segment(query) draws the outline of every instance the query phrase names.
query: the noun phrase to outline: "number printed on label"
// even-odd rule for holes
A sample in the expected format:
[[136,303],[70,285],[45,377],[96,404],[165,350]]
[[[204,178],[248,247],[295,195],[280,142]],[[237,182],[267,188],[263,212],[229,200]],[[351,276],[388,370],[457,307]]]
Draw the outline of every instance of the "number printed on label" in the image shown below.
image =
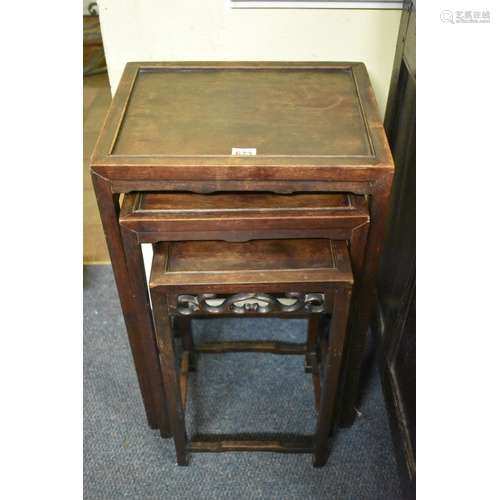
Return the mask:
[[256,148],[232,148],[232,155],[237,156],[253,156],[257,154],[256,152]]

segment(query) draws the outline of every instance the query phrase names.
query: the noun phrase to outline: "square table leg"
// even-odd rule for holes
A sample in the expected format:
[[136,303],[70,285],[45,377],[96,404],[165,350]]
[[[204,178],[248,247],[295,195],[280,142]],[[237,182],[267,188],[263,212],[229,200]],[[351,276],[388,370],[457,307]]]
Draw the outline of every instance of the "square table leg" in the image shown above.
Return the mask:
[[362,365],[367,343],[370,321],[375,311],[376,299],[376,284],[377,272],[381,254],[389,205],[391,185],[392,185],[392,171],[378,180],[370,196],[370,222],[364,260],[363,268],[360,273],[355,271],[355,284],[352,301],[349,344],[346,354],[345,382],[343,386],[340,422],[341,427],[349,427],[353,423],[356,416],[355,408],[360,398],[360,380]]
[[176,452],[177,465],[188,465],[187,453],[186,449],[187,443],[184,409],[181,393],[179,374],[176,358],[174,338],[170,319],[168,315],[168,309],[165,295],[152,290],[151,297],[153,304],[153,312],[156,329],[156,335],[159,352],[159,356],[163,379],[163,387],[168,387],[167,405],[170,424],[173,434]]
[[191,318],[187,317],[177,316],[173,322],[174,326],[174,331],[178,332],[181,340],[182,346],[184,351],[189,353],[189,371],[196,371],[196,366],[195,347],[193,339]]
[[316,349],[320,324],[321,317],[318,315],[313,315],[308,319],[307,336],[306,344],[305,365],[305,370],[307,374],[313,372],[313,367],[317,364],[316,353]]
[[110,182],[93,172],[93,183],[116,283],[137,375],[149,426],[154,429],[163,428],[165,433],[165,425],[161,425],[166,419],[164,394],[151,314],[140,245],[137,243],[128,264],[124,248],[119,222],[119,194],[112,193]]
[[322,467],[326,462],[328,458],[328,437],[329,437],[339,382],[341,368],[341,364],[346,336],[350,305],[351,287],[344,286],[334,289],[333,312],[329,330],[327,350],[324,369],[324,379],[322,383],[319,409],[315,439],[314,454],[314,467]]

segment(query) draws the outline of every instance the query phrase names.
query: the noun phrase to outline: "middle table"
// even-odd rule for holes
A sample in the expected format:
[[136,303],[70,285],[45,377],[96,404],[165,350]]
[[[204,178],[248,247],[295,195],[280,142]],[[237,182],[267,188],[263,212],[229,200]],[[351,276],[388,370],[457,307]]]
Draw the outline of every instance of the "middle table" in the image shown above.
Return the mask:
[[[165,241],[218,240],[229,241],[244,241],[260,239],[297,238],[324,238],[332,240],[347,240],[354,272],[361,274],[369,225],[369,215],[366,197],[342,193],[305,193],[284,195],[265,193],[219,193],[211,194],[147,192],[124,195],[120,219],[126,255],[130,263],[134,262],[134,249],[141,243],[153,243]],[[309,324],[310,338],[314,338],[319,327],[319,316],[312,316]],[[162,430],[169,426],[164,420]],[[162,435],[169,436],[164,430]]]

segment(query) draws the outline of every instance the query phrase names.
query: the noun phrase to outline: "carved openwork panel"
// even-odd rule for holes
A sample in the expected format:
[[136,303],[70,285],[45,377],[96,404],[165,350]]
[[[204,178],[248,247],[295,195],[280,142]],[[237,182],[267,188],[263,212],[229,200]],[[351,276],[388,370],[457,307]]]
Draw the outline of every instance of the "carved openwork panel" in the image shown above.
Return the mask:
[[212,294],[189,295],[185,294],[177,296],[176,313],[183,315],[204,314],[224,314],[233,313],[237,314],[256,313],[314,313],[321,313],[325,311],[325,297],[323,293],[309,293],[290,292],[281,294],[253,293],[240,293],[228,296],[219,296]]

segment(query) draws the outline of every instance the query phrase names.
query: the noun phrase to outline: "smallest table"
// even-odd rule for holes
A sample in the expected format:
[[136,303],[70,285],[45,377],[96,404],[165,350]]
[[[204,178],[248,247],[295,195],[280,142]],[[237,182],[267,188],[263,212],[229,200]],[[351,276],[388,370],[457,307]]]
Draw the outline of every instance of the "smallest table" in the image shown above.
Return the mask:
[[[315,466],[324,466],[328,457],[328,440],[335,403],[347,325],[353,279],[348,249],[346,242],[323,239],[302,239],[298,240],[260,240],[243,243],[214,241],[164,242],[155,245],[150,287],[163,382],[169,393],[166,399],[171,429],[173,433],[178,465],[188,465],[187,452],[250,451],[265,451],[303,453],[313,453]],[[313,378],[319,391],[316,431],[315,435],[252,440],[212,436],[189,440],[186,435],[185,415],[189,369],[178,369],[171,318],[182,316],[250,316],[307,317],[321,314],[331,314],[331,320],[327,339],[319,339],[316,347],[318,364],[313,371]],[[298,354],[305,351],[291,349],[287,351],[275,346],[266,352]],[[191,353],[183,351],[181,366],[187,367]],[[233,342],[227,352],[238,352],[238,346]],[[240,351],[249,351],[249,342],[243,342]],[[321,344],[326,346],[322,353]]]

